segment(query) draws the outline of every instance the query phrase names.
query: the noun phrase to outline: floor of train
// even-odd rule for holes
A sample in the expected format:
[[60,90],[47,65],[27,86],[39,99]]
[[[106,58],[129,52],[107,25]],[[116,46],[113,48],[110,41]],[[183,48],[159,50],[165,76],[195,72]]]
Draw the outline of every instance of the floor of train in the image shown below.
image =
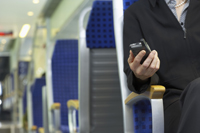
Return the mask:
[[9,122],[0,122],[0,133],[22,133],[22,128],[20,128],[16,126],[13,126],[15,125]]

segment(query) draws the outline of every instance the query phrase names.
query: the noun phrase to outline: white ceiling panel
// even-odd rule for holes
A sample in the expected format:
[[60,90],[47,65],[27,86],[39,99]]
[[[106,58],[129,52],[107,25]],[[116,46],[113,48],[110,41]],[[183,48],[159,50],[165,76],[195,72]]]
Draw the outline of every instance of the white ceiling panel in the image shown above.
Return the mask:
[[[41,1],[37,4],[34,4],[32,1],[34,0],[0,0],[0,32],[6,32],[13,31],[15,37],[18,36],[19,32],[20,31],[23,24],[27,24],[34,25],[34,24],[42,9],[44,5],[47,0],[39,0]],[[26,14],[30,11],[34,12],[34,14],[33,16],[29,16]],[[33,29],[34,28],[30,29],[33,30]]]

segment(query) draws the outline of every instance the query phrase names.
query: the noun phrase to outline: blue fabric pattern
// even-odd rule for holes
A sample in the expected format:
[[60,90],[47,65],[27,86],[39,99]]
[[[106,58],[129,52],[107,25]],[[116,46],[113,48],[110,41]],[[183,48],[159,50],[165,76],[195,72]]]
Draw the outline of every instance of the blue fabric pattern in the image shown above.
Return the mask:
[[151,105],[149,100],[142,100],[138,102],[133,105],[133,112],[134,128],[134,133],[152,133],[152,116]]
[[24,61],[20,61],[19,63],[18,72],[19,76],[23,76],[27,75],[28,71],[28,68],[29,62]]
[[113,12],[112,1],[110,0],[106,1],[94,1],[91,13],[90,14],[90,15],[87,27],[86,34],[87,47],[90,48],[115,48],[114,28],[113,23]]
[[[67,132],[68,128],[68,109],[66,105],[66,102],[70,99],[78,99],[78,40],[58,40],[56,43],[54,51],[52,58],[52,76],[53,88],[53,92],[54,102],[57,102],[61,104],[61,129],[64,133]],[[78,121],[78,115],[77,117],[77,123]]]
[[31,88],[32,90],[32,102],[33,106],[32,104],[33,110],[33,119],[34,125],[36,125],[39,129],[39,127],[43,127],[42,106],[42,87],[46,85],[46,82],[44,77],[42,78],[36,79],[34,84],[33,84]]
[[123,0],[124,10],[125,10],[132,4],[137,1],[139,0]]
[[27,86],[25,86],[25,89],[23,97],[23,114],[25,114],[27,109]]

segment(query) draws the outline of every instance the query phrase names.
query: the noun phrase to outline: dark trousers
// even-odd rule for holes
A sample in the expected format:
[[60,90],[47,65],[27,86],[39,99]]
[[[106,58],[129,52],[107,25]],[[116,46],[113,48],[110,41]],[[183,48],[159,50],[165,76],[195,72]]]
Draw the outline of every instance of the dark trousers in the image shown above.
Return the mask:
[[200,133],[200,78],[197,78],[197,79],[191,82],[183,91],[181,95],[179,100],[177,100],[172,103],[166,108],[164,113],[165,123],[165,133]]

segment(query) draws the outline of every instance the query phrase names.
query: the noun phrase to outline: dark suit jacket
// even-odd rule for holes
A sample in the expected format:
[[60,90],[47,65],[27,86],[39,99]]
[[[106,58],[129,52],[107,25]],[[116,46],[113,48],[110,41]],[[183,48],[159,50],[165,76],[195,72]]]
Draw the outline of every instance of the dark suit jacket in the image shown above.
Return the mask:
[[129,54],[129,44],[140,41],[141,38],[144,38],[150,46],[151,50],[156,50],[160,59],[161,63],[159,71],[157,73],[159,80],[158,84],[165,86],[167,90],[164,96],[164,102],[165,107],[169,104],[175,100],[179,98],[179,96],[188,83],[197,78],[200,77],[200,0],[191,0],[188,10],[186,18],[185,23],[186,32],[184,32],[180,24],[169,8],[164,0],[140,0],[133,4],[125,11],[124,16],[124,39],[124,70],[127,76],[127,80],[129,89],[137,93],[142,93],[149,87],[150,83],[150,78],[147,84],[142,84],[135,82],[135,77],[133,73],[130,69],[127,61]]

